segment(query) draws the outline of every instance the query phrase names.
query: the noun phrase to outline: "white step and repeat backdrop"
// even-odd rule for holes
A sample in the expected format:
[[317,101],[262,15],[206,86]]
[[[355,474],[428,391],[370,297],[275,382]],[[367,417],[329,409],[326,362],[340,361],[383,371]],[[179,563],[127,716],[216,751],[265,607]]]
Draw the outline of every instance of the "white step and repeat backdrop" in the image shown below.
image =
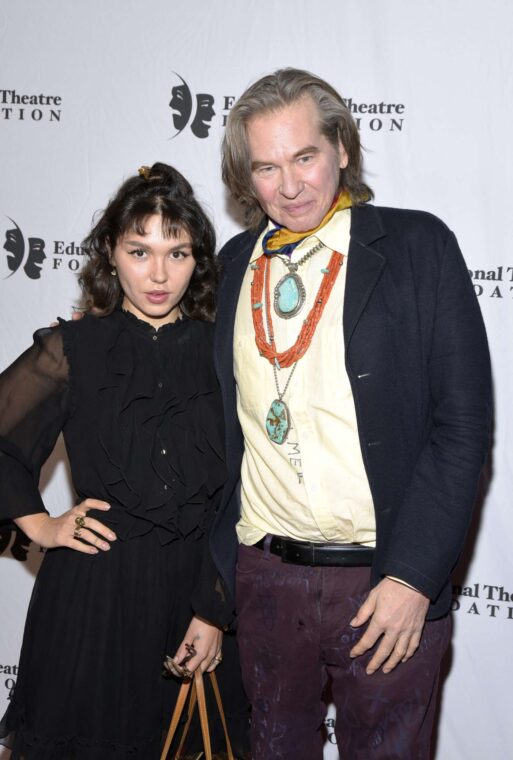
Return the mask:
[[[220,142],[229,108],[249,82],[278,67],[289,65],[310,69],[331,82],[347,100],[361,131],[367,176],[379,204],[425,209],[442,217],[459,237],[487,325],[493,359],[496,401],[493,455],[485,476],[468,549],[454,577],[454,641],[443,684],[436,757],[442,760],[510,758],[513,735],[511,716],[513,605],[512,528],[512,392],[513,249],[511,243],[513,86],[513,6],[509,0],[322,0],[216,0],[45,0],[2,0],[0,7],[0,363],[2,369],[30,343],[33,330],[60,315],[67,317],[77,295],[76,274],[83,260],[80,245],[94,214],[124,177],[156,159],[172,163],[189,178],[214,219],[220,244],[240,229],[220,180]],[[15,683],[24,616],[41,553],[9,528],[0,527],[0,715]],[[42,481],[46,503],[52,512],[64,511],[73,501],[61,443],[44,469]],[[333,732],[334,714],[329,711],[326,759],[338,758]]]

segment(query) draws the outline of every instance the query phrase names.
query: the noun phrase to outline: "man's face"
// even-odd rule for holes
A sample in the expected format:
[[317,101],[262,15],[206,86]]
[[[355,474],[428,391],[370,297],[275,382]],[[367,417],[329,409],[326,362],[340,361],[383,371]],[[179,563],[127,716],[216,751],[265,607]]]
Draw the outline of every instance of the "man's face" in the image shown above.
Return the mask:
[[317,226],[330,208],[339,186],[339,170],[346,167],[348,162],[347,154],[342,144],[336,149],[320,131],[317,107],[310,97],[306,97],[277,111],[254,116],[247,124],[247,132],[251,161],[253,188],[261,207],[272,220],[296,232],[306,231]]

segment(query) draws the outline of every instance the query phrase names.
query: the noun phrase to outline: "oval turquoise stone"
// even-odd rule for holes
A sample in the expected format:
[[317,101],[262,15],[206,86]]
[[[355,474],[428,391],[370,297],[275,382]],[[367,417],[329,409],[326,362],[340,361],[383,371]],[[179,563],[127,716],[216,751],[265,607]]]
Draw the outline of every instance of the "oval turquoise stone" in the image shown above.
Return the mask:
[[266,419],[266,428],[268,436],[272,442],[279,444],[283,444],[286,438],[290,428],[289,412],[287,406],[282,402],[275,398],[270,407]]
[[300,298],[300,293],[296,278],[290,275],[285,277],[277,287],[278,295],[278,307],[280,311],[287,314],[295,310],[298,306]]

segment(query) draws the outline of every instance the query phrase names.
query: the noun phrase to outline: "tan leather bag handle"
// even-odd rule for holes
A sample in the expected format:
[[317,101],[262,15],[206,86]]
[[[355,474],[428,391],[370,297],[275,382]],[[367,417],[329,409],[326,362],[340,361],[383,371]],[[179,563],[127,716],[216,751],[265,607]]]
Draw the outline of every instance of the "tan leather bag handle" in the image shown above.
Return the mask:
[[[190,696],[187,719],[174,760],[180,760],[197,701],[204,748],[205,760],[212,760],[212,754],[204,685],[202,674],[199,669],[194,672],[194,680],[184,681],[181,687],[170,723],[168,732],[160,760],[166,760],[172,742],[190,690]],[[228,760],[235,760],[229,738],[225,716],[215,672],[209,673],[225,737]]]

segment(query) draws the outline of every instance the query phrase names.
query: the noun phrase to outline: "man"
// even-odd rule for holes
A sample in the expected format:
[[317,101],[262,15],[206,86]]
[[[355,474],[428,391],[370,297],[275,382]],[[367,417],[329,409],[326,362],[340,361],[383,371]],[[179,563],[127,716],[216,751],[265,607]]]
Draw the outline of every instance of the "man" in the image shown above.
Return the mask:
[[230,588],[237,554],[236,598],[243,677],[252,705],[252,748],[254,760],[313,760],[322,756],[323,690],[329,680],[337,712],[336,733],[341,759],[428,758],[440,662],[449,642],[450,573],[460,554],[489,440],[490,382],[487,342],[479,308],[454,236],[437,218],[425,213],[373,207],[367,203],[372,193],[361,179],[361,156],[358,130],[340,96],[326,82],[304,71],[285,69],[259,80],[245,92],[230,112],[223,149],[223,177],[234,198],[243,204],[250,230],[232,238],[220,253],[223,275],[219,296],[216,361],[224,396],[229,479],[212,538],[212,552]]

